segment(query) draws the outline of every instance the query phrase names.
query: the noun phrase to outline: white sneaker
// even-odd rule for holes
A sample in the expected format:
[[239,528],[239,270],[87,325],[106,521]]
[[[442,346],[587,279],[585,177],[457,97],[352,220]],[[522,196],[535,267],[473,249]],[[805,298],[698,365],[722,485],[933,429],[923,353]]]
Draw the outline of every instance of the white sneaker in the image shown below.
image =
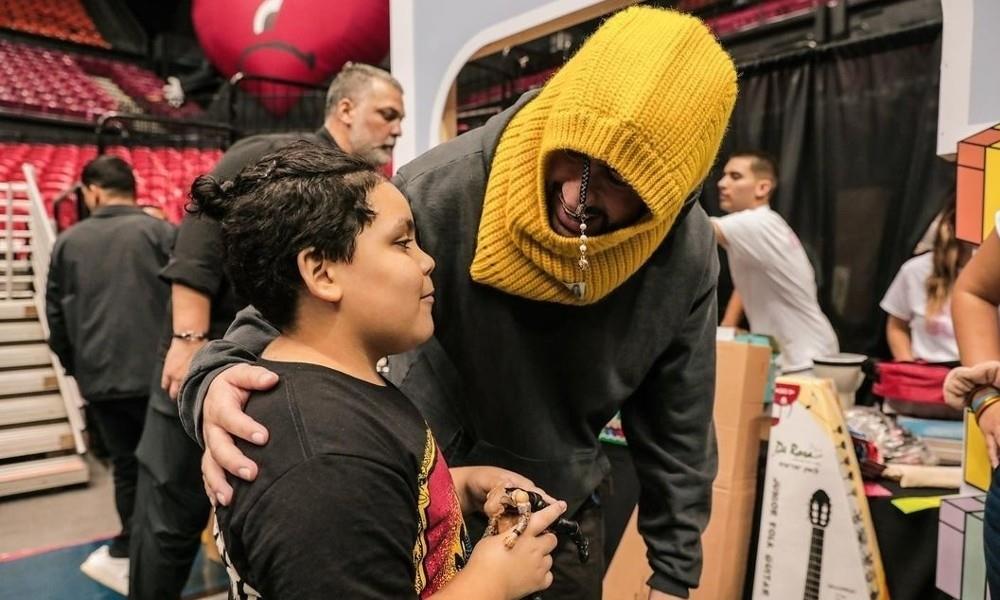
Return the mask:
[[81,572],[124,596],[128,596],[129,580],[129,558],[113,558],[109,552],[109,546],[105,545],[92,552],[80,567]]

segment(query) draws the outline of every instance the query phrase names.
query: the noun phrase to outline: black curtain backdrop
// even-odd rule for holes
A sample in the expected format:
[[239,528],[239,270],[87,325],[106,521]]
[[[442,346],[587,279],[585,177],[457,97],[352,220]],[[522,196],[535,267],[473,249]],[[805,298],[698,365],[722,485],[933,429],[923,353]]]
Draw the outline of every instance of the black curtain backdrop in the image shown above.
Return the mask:
[[[739,99],[719,159],[707,182],[704,203],[710,214],[720,215],[716,185],[727,155],[737,150],[762,149],[774,155],[779,161],[780,184],[772,204],[798,234],[816,268],[821,306],[836,329],[843,350],[888,357],[884,336],[885,316],[877,305],[891,281],[941,207],[945,195],[954,185],[954,165],[935,157],[940,51],[940,25],[921,26],[877,39],[829,46],[740,67]],[[720,279],[720,313],[732,288],[726,272]]]

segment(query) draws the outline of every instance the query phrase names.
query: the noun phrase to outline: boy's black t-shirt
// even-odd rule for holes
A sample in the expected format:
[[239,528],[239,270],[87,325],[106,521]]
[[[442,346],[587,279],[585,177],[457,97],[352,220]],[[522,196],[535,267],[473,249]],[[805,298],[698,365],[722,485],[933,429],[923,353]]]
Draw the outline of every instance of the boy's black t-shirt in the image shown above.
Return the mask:
[[260,467],[254,483],[228,477],[235,493],[230,507],[219,507],[217,539],[233,584],[234,598],[285,598],[425,598],[442,589],[465,563],[471,550],[450,472],[421,414],[407,398],[392,385],[378,386],[319,365],[261,360],[257,363],[279,375],[279,382],[272,390],[254,393],[247,405],[247,414],[269,429],[269,442],[263,447],[240,441],[239,448]]

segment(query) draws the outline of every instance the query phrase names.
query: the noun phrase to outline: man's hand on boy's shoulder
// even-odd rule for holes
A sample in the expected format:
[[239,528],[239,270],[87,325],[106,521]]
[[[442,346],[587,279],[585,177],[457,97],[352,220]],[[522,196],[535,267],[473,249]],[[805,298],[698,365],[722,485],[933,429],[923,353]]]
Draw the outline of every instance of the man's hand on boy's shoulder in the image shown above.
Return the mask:
[[530,479],[512,471],[496,467],[484,466],[473,466],[471,467],[455,467],[450,470],[464,513],[482,512],[483,506],[490,491],[498,486],[515,487],[539,493],[550,505],[557,501],[534,484]]
[[202,463],[203,476],[210,498],[222,505],[229,505],[233,491],[224,474],[228,472],[250,482],[256,477],[257,465],[240,451],[234,443],[234,435],[260,446],[266,443],[268,435],[267,429],[245,414],[244,407],[252,391],[269,389],[277,383],[279,376],[262,367],[245,364],[238,364],[226,369],[213,379],[205,396],[203,410],[203,437],[205,445],[205,453]]

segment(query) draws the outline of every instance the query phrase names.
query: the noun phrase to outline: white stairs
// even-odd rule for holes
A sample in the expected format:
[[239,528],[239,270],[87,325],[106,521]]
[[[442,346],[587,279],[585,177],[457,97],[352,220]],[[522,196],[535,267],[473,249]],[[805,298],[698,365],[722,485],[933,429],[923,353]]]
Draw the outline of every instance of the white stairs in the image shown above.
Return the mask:
[[31,166],[24,167],[26,182],[0,183],[0,497],[86,482],[89,478],[89,470],[81,455],[85,450],[82,434],[84,424],[81,411],[82,401],[74,380],[64,375],[62,366],[46,344],[48,330],[44,315],[45,278],[55,233],[42,205]]

